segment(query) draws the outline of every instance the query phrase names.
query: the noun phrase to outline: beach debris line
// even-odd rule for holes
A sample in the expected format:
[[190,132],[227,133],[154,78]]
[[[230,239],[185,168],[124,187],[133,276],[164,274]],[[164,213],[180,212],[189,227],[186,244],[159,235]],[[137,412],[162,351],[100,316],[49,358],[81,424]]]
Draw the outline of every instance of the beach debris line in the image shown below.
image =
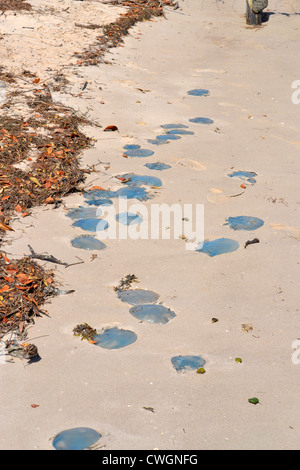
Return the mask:
[[[24,97],[30,113],[29,119],[13,118],[3,114],[0,120],[0,174],[1,194],[0,205],[1,209],[0,220],[3,225],[2,229],[10,225],[11,217],[27,217],[33,207],[50,204],[54,207],[60,205],[62,197],[81,190],[81,185],[84,181],[87,173],[91,173],[91,170],[80,169],[78,157],[81,152],[92,145],[92,139],[86,136],[80,131],[78,126],[88,122],[85,118],[79,117],[69,108],[65,106],[54,104],[49,90],[46,86],[38,93],[34,92]],[[26,169],[21,169],[21,165],[25,165]],[[15,97],[10,96],[11,101]],[[14,101],[10,102],[10,107]]]
[[54,275],[52,271],[45,270],[32,259],[27,257],[17,260],[11,260],[2,252],[0,252],[0,338],[13,331],[22,332],[25,330],[27,325],[34,323],[34,319],[48,313],[40,308],[47,298],[55,296],[56,294],[54,286]]
[[128,35],[129,31],[136,23],[147,20],[153,20],[153,18],[162,16],[164,15],[163,8],[165,5],[172,6],[173,4],[172,0],[122,0],[117,3],[127,7],[126,13],[124,13],[112,23],[102,26],[103,33],[97,39],[96,43],[82,52],[77,52],[73,55],[78,59],[77,66],[83,66],[94,65],[105,59],[105,54],[109,48],[121,46],[124,41],[124,37]]
[[15,11],[20,10],[31,10],[32,8],[33,7],[29,3],[24,0],[0,0],[0,11],[4,12],[5,11],[11,10]]

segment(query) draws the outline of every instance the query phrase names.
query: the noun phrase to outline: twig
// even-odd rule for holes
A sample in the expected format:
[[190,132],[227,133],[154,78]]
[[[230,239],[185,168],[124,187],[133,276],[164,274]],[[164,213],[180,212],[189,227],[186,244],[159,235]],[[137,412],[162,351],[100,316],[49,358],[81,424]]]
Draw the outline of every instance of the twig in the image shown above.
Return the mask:
[[33,249],[29,244],[28,246],[31,252],[30,258],[38,259],[66,266],[67,268],[68,264],[68,263],[63,262],[51,255],[47,255],[39,254],[35,253]]

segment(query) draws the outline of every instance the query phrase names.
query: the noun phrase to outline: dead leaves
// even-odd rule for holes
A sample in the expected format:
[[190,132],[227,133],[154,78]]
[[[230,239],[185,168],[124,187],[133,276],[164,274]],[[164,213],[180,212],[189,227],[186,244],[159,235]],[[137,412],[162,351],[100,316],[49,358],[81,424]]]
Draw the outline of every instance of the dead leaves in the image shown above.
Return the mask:
[[111,132],[118,131],[118,127],[114,125],[110,125],[108,126],[102,131],[107,132]]
[[14,229],[13,229],[9,226],[1,222],[0,223],[0,230],[5,231],[14,231]]
[[24,331],[25,325],[33,321],[33,317],[45,312],[40,311],[40,307],[48,296],[54,295],[54,289],[52,286],[54,283],[52,272],[45,272],[43,268],[31,259],[25,258],[15,261],[10,260],[5,254],[0,252],[0,334],[19,328]]

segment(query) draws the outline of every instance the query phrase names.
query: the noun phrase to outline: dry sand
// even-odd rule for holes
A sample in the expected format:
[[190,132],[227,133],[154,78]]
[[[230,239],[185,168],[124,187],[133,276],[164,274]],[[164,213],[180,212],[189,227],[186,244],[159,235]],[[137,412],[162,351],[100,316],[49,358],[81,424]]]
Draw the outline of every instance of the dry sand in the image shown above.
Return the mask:
[[[99,173],[89,176],[88,184],[113,189],[120,187],[113,175],[131,172],[159,176],[164,186],[155,190],[155,198],[144,203],[148,209],[152,203],[205,204],[205,239],[232,238],[240,243],[237,251],[212,258],[203,253],[187,250],[185,240],[106,240],[107,247],[92,260],[92,252],[74,249],[69,242],[73,237],[84,232],[73,226],[63,205],[59,209],[40,208],[29,218],[15,221],[13,233],[4,249],[16,257],[28,254],[28,243],[39,253],[47,252],[71,264],[80,257],[85,263],[71,267],[52,266],[64,289],[75,289],[73,294],[57,296],[46,306],[50,317],[39,318],[29,332],[43,359],[29,366],[22,360],[0,364],[1,382],[0,449],[52,449],[52,437],[66,429],[85,425],[98,430],[103,436],[99,443],[105,450],[270,449],[299,449],[299,366],[292,361],[292,344],[299,336],[298,294],[299,210],[297,203],[300,142],[298,128],[300,106],[292,103],[292,82],[300,79],[299,50],[300,16],[294,15],[296,2],[269,0],[269,20],[260,28],[245,27],[244,2],[184,0],[178,10],[165,9],[166,18],[135,25],[122,47],[107,54],[110,64],[69,70],[69,93],[53,95],[58,100],[84,112],[104,127],[84,129],[95,139],[95,146],[82,154],[82,164],[87,166],[100,161]],[[178,315],[165,325],[140,322],[129,313],[129,305],[119,302],[113,288],[128,273],[137,275],[140,283],[136,286],[158,292],[161,301]],[[84,321],[96,328],[116,326],[134,331],[139,337],[134,344],[119,350],[105,350],[73,336],[73,328]],[[123,158],[123,145],[134,143],[150,149],[148,141],[160,133],[160,125],[174,122],[185,124],[195,133],[154,148],[154,155],[147,158]],[[189,371],[177,373],[170,362],[173,355],[201,355],[206,361],[204,375]],[[241,215],[260,217],[265,225],[254,232],[234,231],[224,224],[226,218]],[[239,187],[244,182],[227,176],[234,169],[257,172],[256,184]],[[162,172],[147,170],[144,163],[157,161],[168,163],[172,168]],[[64,199],[66,209],[83,204],[83,196],[77,195]],[[198,116],[210,117],[215,122],[211,125],[192,124],[189,120]],[[209,89],[209,97],[188,96],[187,91],[196,88]],[[88,81],[85,93],[76,98],[72,92]],[[256,236],[261,242],[244,248],[244,243]],[[119,132],[102,132],[107,125],[117,125]],[[252,397],[259,397],[260,405],[252,405],[247,400]],[[247,333],[242,324],[253,325]]]

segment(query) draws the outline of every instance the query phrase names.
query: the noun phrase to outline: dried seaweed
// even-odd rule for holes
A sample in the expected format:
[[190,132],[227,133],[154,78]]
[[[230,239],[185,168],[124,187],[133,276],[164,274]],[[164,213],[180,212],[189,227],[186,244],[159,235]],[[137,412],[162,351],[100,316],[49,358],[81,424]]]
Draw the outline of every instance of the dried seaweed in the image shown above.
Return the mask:
[[97,43],[89,47],[89,49],[79,53],[73,54],[79,59],[77,65],[83,66],[96,64],[104,60],[104,55],[109,48],[120,46],[123,42],[123,38],[129,33],[130,28],[139,22],[152,19],[154,17],[158,17],[163,15],[163,5],[172,5],[172,0],[128,0],[126,1],[120,1],[117,3],[128,7],[128,11],[120,16],[115,22],[103,26],[103,34],[97,38]]
[[[6,232],[14,229],[9,225],[16,216],[27,217],[33,208],[46,204],[52,204],[54,208],[60,204],[61,198],[73,192],[80,191],[87,173],[91,172],[80,167],[79,157],[83,150],[92,145],[92,139],[86,136],[79,127],[85,124],[90,124],[84,116],[79,116],[70,108],[53,102],[50,90],[45,83],[40,84],[36,75],[27,70],[22,75],[28,79],[33,79],[33,88],[30,93],[19,88],[9,94],[1,108],[8,113],[0,117],[0,246]],[[35,318],[48,313],[41,308],[47,298],[56,295],[54,275],[35,262],[32,256],[10,261],[0,250],[0,338],[11,332],[23,332],[27,325],[33,323]],[[162,15],[162,5],[173,3],[168,0],[130,0],[117,2],[128,7],[128,11],[114,22],[103,27],[103,34],[98,38],[97,43],[86,51],[77,54],[79,65],[95,64],[104,59],[104,54],[109,48],[119,46],[133,25],[138,22]],[[22,0],[0,0],[0,11],[15,10],[31,10],[30,4]],[[30,111],[27,119],[13,116],[14,103],[20,96]],[[0,67],[0,79],[7,84],[15,84],[20,77],[15,77]],[[138,282],[136,276],[129,275],[122,279],[117,289],[128,289],[132,282]],[[58,72],[56,78],[57,86],[66,79]],[[99,25],[91,25],[95,29]]]
[[6,11],[10,10],[14,11],[19,10],[31,10],[31,5],[23,0],[0,0],[0,10],[2,11]]
[[47,271],[31,259],[24,258],[17,260],[11,260],[1,252],[0,259],[0,337],[16,329],[20,331],[25,329],[26,325],[34,323],[34,318],[48,313],[41,308],[47,298],[55,295],[53,275],[52,271]]

